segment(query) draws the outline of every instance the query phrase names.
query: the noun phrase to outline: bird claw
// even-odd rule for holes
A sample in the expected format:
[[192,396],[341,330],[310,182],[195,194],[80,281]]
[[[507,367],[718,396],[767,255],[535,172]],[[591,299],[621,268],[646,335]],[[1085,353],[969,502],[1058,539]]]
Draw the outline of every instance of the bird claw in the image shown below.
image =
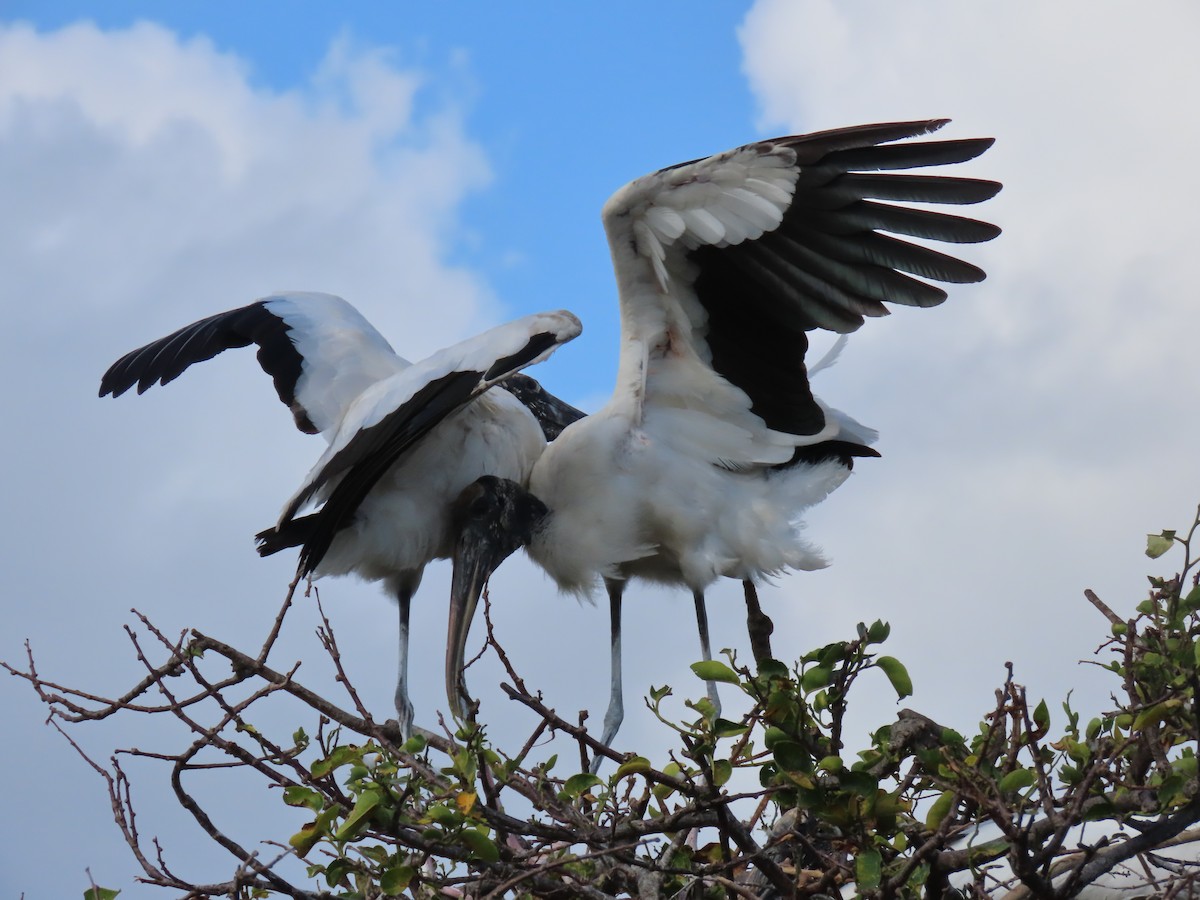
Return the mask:
[[[606,747],[611,745],[623,721],[623,700],[620,694],[614,694],[612,698],[604,719],[601,741]],[[589,768],[591,774],[596,774],[605,757],[598,754],[592,758]]]

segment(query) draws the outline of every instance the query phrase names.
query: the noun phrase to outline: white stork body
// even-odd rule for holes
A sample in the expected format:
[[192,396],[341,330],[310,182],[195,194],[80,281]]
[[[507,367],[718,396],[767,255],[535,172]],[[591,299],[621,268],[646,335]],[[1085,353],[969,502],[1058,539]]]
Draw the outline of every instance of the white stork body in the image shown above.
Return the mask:
[[614,394],[602,410],[569,426],[535,463],[528,488],[549,510],[534,530],[527,551],[567,592],[590,593],[603,579],[612,603],[612,690],[603,741],[610,741],[621,720],[619,609],[624,583],[634,577],[687,586],[694,593],[703,653],[710,658],[702,591],[717,578],[728,575],[752,583],[768,575],[826,564],[800,534],[800,515],[844,481],[856,456],[873,456],[874,432],[813,397],[805,364],[808,330],[853,331],[868,317],[888,314],[883,301],[915,306],[936,306],[947,294],[927,281],[980,281],[985,273],[961,260],[879,232],[957,243],[991,240],[1000,229],[976,220],[876,200],[961,204],[979,202],[997,193],[999,184],[973,179],[887,172],[968,161],[986,150],[991,140],[890,143],[937,130],[944,120],[863,126],[760,142],[650,174],[620,189],[604,206],[603,217],[617,279],[621,317],[621,352]]
[[[406,691],[409,605],[429,561],[451,556],[456,538],[453,505],[468,486],[487,474],[524,484],[547,443],[537,417],[507,389],[488,390],[518,370],[543,358],[579,333],[579,321],[568,312],[531,315],[464,341],[413,365],[396,355],[387,342],[348,302],[327,294],[281,294],[197,322],[119,359],[102,378],[101,393],[118,396],[137,382],[140,394],[156,382],[166,384],[189,366],[230,348],[258,344],[259,360],[302,431],[322,433],[329,446],[285,508],[277,524],[258,536],[263,555],[301,546],[299,575],[355,574],[370,581],[383,581],[400,606],[399,671],[395,700],[403,732],[411,729],[412,708]],[[316,514],[298,515],[310,503],[324,504]]]
[[[449,506],[465,487],[485,475],[503,477],[526,484],[534,463],[547,445],[537,418],[506,390],[488,391],[463,408],[451,414],[407,455],[390,467],[359,506],[351,522],[339,531],[315,571],[316,576],[354,574],[371,581],[384,581],[394,593],[402,579],[412,582],[409,591],[415,591],[425,565],[432,560],[451,558],[455,536]],[[314,496],[324,501],[327,491]]]
[[[622,580],[635,577],[702,590],[722,575],[751,581],[788,569],[812,569],[824,566],[823,558],[801,538],[796,517],[803,509],[819,502],[850,475],[846,466],[834,460],[788,470],[774,470],[764,464],[728,470],[701,452],[691,452],[670,428],[672,417],[648,415],[641,423],[610,405],[567,429],[546,451],[529,480],[530,489],[553,513],[534,535],[527,552],[568,592],[590,594],[601,577]],[[692,437],[704,439],[698,427]]]

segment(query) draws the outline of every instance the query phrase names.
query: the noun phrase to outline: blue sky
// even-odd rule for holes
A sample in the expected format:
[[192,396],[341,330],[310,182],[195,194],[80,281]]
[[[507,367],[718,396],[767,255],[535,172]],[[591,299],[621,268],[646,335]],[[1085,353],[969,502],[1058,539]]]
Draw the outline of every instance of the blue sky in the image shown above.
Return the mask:
[[[595,290],[598,303],[606,303],[611,283],[599,220],[599,204],[635,172],[650,171],[682,152],[693,158],[723,149],[731,136],[756,137],[754,100],[739,70],[741,55],[735,31],[748,6],[743,3],[586,4],[539,2],[516,8],[506,4],[473,3],[466,5],[368,3],[347,7],[316,3],[287,4],[181,3],[166,7],[122,2],[109,4],[17,3],[6,7],[6,18],[31,20],[52,29],[85,18],[107,30],[146,20],[164,23],[185,40],[199,38],[244,60],[246,81],[255,88],[284,92],[307,83],[337,38],[361,50],[382,49],[393,64],[421,72],[429,84],[417,101],[436,107],[452,92],[473,138],[485,146],[494,178],[488,190],[469,196],[459,209],[464,230],[485,236],[479,247],[449,246],[450,258],[468,260],[512,306],[529,311],[563,304],[563,291]],[[613,318],[592,323],[584,340],[598,355],[616,346],[616,324]],[[535,252],[554,261],[551,266],[526,264]],[[617,123],[636,122],[635,135]],[[559,277],[564,272],[578,273],[569,283]],[[575,367],[560,361],[567,378]]]
[[[249,537],[272,521],[321,448],[294,430],[250,353],[229,354],[144,397],[97,401],[97,378],[118,355],[190,321],[282,288],[327,290],[349,298],[411,359],[516,315],[566,306],[583,319],[585,334],[534,373],[564,398],[594,409],[611,389],[619,330],[599,208],[620,184],[656,168],[773,134],[876,121],[951,116],[950,137],[996,136],[998,144],[969,170],[1007,185],[980,215],[1004,226],[1003,237],[968,254],[990,274],[935,310],[903,310],[863,328],[816,387],[826,401],[881,431],[882,460],[870,460],[809,518],[809,533],[834,561],[829,570],[788,576],[763,591],[780,640],[797,655],[877,617],[893,622],[892,653],[910,664],[919,710],[963,729],[985,709],[1009,659],[1032,694],[1056,701],[1074,687],[1077,708],[1101,709],[1108,688],[1076,660],[1089,657],[1105,626],[1080,600],[1084,586],[1128,609],[1144,592],[1143,533],[1186,524],[1199,497],[1196,343],[1200,319],[1193,272],[1200,68],[1192,44],[1200,13],[1181,0],[1139,19],[1120,4],[1069,2],[1018,15],[1009,4],[763,1],[752,4],[372,4],[0,4],[0,345],[8,509],[0,549],[6,607],[0,658],[17,662],[29,637],[47,675],[116,692],[139,677],[121,629],[137,606],[170,632],[192,626],[253,642],[273,615],[293,562],[255,556]],[[10,777],[0,852],[0,895],[77,896],[87,876],[142,898],[98,781],[43,722],[43,712],[15,679],[0,679],[8,730],[0,764]],[[607,693],[606,612],[560,597],[526,560],[514,558],[493,579],[498,625],[525,676],[561,708],[602,710]],[[626,601],[627,723],[618,741],[653,755],[666,739],[635,700],[651,683],[685,685],[695,656],[689,599],[677,592],[643,589]],[[369,704],[388,709],[394,664],[392,613],[374,586],[329,579],[321,591]],[[142,824],[200,879],[225,871],[166,796],[162,769],[137,768]],[[414,612],[415,670],[439,673],[448,574],[431,566]],[[170,747],[180,736],[142,724],[105,723],[76,735],[101,760],[116,746]],[[250,806],[211,788],[248,841],[295,824],[268,799]],[[737,585],[714,588],[710,611],[717,645],[746,648]],[[487,665],[471,678],[498,739],[522,740],[529,726],[488,684]],[[304,608],[281,647],[317,686],[329,686]],[[413,685],[418,724],[442,705],[439,675]],[[896,712],[884,685],[863,711],[861,732]]]

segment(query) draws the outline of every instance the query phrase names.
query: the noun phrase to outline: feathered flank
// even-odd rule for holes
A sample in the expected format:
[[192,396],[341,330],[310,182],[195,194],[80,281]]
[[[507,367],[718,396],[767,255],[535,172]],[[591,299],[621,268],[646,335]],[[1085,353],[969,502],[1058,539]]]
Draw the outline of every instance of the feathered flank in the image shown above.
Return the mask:
[[325,499],[301,552],[299,571],[302,576],[316,571],[337,534],[350,524],[364,499],[387,472],[440,423],[474,398],[515,373],[548,357],[558,346],[580,334],[581,326],[574,314],[564,311],[529,316],[490,330],[444,350],[367,388],[347,409],[327,449],[285,507],[276,527],[281,530],[315,497]]

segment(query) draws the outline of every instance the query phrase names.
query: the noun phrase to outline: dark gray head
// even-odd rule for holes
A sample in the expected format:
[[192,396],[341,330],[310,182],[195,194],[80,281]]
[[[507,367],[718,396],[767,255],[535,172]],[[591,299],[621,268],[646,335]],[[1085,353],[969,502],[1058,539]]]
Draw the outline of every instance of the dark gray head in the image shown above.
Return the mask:
[[445,674],[447,695],[451,710],[458,718],[463,716],[462,700],[469,701],[462,678],[466,642],[477,603],[490,576],[509,555],[529,542],[548,514],[547,506],[514,481],[493,476],[483,476],[463,490],[452,507],[452,524],[456,534],[453,562],[452,593],[450,604]]
[[547,441],[554,441],[567,426],[585,417],[585,413],[566,403],[543,388],[538,381],[522,373],[517,373],[500,382],[501,386],[518,399],[537,419]]

